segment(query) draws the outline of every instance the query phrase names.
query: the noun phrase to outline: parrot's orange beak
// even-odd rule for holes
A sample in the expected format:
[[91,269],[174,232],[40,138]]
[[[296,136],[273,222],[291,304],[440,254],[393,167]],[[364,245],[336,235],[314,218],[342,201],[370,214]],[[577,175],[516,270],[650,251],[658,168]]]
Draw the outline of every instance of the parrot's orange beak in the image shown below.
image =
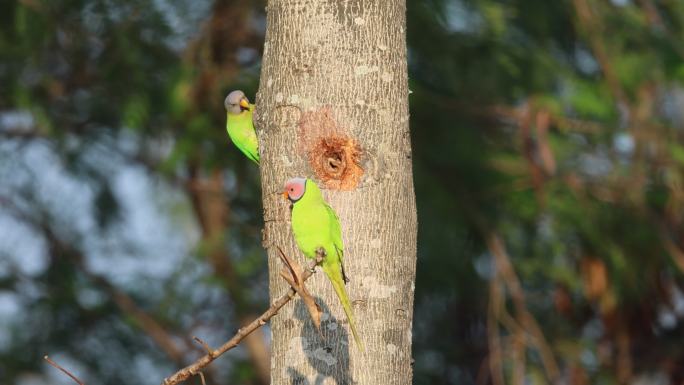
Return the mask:
[[289,199],[288,193],[287,190],[286,190],[282,192],[282,195],[284,199]]
[[247,99],[246,98],[242,98],[239,103],[240,107],[244,108],[245,109],[249,109],[249,103]]

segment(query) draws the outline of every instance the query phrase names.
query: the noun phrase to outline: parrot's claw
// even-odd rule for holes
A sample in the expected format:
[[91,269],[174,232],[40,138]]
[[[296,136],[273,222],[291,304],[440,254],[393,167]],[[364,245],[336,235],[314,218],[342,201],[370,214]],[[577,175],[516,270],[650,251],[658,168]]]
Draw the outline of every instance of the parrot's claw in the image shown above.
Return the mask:
[[341,263],[341,269],[343,280],[345,284],[349,283],[350,281],[346,274],[343,263],[342,265]]
[[327,254],[324,248],[322,247],[318,247],[320,248],[316,249],[316,259],[315,257],[316,265],[317,265],[323,262],[325,259],[327,255]]

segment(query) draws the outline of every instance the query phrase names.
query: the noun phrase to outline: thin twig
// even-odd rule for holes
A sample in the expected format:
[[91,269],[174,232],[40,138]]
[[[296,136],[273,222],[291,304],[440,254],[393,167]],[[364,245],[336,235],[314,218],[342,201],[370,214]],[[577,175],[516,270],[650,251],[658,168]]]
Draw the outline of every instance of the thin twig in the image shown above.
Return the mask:
[[276,246],[278,250],[280,258],[283,263],[289,271],[294,281],[297,285],[301,285],[301,269],[299,265],[295,261],[290,259],[283,251],[279,246]]
[[[294,297],[296,293],[295,289],[291,287],[288,291],[274,302],[272,303],[271,307],[250,323],[239,330],[233,337],[218,348],[209,352],[190,365],[178,371],[171,376],[164,379],[161,385],[176,385],[188,379],[189,377],[200,374],[202,369],[206,367],[217,358],[226,352],[236,347],[244,338],[267,322],[287,303]],[[302,281],[307,280],[315,271],[315,267],[322,261],[323,257],[319,255],[316,260],[312,262],[308,269],[303,272],[302,277]]]
[[78,384],[80,385],[84,385],[86,384],[77,377],[67,370],[49,358],[48,355],[44,355],[44,360],[48,362],[49,364],[58,369],[64,373],[72,379]]
[[193,335],[193,339],[202,346],[205,351],[208,355],[212,355],[213,353],[213,349],[204,341],[198,337],[194,336]]

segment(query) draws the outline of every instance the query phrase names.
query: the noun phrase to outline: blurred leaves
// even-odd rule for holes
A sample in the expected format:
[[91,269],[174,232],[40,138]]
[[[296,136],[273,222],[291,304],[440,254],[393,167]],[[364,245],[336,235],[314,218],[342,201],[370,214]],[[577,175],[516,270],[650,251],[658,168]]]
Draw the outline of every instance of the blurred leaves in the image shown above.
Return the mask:
[[[228,53],[246,49],[258,50],[264,33],[257,24],[264,6],[258,2],[237,4],[227,1],[53,1],[27,0],[0,2],[0,175],[0,252],[7,261],[0,264],[0,309],[17,306],[14,315],[0,311],[0,338],[0,378],[11,383],[24,383],[31,373],[51,373],[40,360],[46,352],[62,354],[84,367],[86,383],[156,383],[173,368],[194,358],[198,351],[188,336],[201,329],[217,342],[239,324],[242,312],[267,304],[263,251],[241,246],[230,250],[240,257],[239,279],[250,280],[243,288],[259,294],[247,296],[231,291],[225,278],[216,273],[203,254],[201,230],[187,191],[217,169],[233,185],[218,197],[235,212],[261,212],[257,176],[244,176],[244,158],[230,152],[226,139],[222,96],[238,83],[256,88],[250,74],[243,76],[233,55],[230,60],[200,59],[193,53],[207,41],[229,41],[223,47]],[[231,369],[253,365],[248,356],[238,357],[206,373],[209,383],[232,383],[236,377],[253,384],[261,383],[254,373]],[[231,237],[241,237],[242,243],[259,245],[260,235],[252,230],[259,215],[230,217],[236,228],[246,222],[247,230],[226,229],[215,248],[231,249]],[[227,30],[219,33],[210,24],[227,25],[233,22],[225,10],[246,16],[236,30],[246,41],[225,40]],[[203,94],[208,81],[213,87],[211,94]],[[214,380],[213,373],[222,370],[221,380]]]
[[[419,221],[419,254],[416,308],[415,353],[427,352],[444,365],[434,367],[417,358],[415,383],[490,383],[489,370],[473,364],[495,359],[478,341],[500,332],[504,353],[516,348],[507,338],[517,332],[505,319],[495,330],[484,330],[486,310],[478,305],[488,297],[484,284],[500,266],[492,261],[489,248],[482,242],[483,228],[501,233],[528,298],[528,306],[538,320],[571,384],[623,383],[642,378],[648,371],[660,371],[674,384],[682,381],[683,350],[661,354],[639,347],[669,345],[665,330],[683,331],[684,312],[673,313],[673,303],[662,287],[682,291],[683,272],[671,263],[658,233],[664,222],[680,248],[684,239],[680,226],[682,216],[678,180],[683,170],[680,158],[682,119],[670,111],[682,109],[680,38],[684,13],[675,2],[643,1],[634,2],[448,1],[408,2],[413,142]],[[528,342],[525,349],[525,380],[534,382],[545,376],[536,348]],[[521,357],[503,354],[504,377],[510,379]],[[662,324],[663,314],[675,314],[673,323]],[[658,365],[664,361],[677,362],[671,370]],[[451,274],[451,280],[434,280]],[[612,70],[616,81],[608,82]]]

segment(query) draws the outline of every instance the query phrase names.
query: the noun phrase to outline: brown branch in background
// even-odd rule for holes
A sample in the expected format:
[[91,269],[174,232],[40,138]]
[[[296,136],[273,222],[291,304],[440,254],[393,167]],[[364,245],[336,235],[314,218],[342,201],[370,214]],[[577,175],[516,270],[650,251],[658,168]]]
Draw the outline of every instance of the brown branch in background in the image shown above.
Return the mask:
[[676,265],[683,274],[684,272],[684,251],[673,241],[672,241],[668,235],[661,235],[664,245],[666,249]]
[[516,318],[518,322],[530,335],[532,344],[536,346],[539,352],[546,373],[551,382],[556,383],[560,377],[560,372],[558,364],[550,347],[544,336],[542,331],[536,320],[532,315],[527,308],[523,289],[504,246],[503,241],[499,235],[492,232],[488,232],[485,237],[488,248],[494,257],[496,267],[497,275],[500,275],[509,291],[516,311]]
[[548,135],[548,133],[551,123],[551,114],[546,110],[543,109],[536,112],[535,117],[535,125],[537,137],[537,148],[542,168],[547,176],[553,176],[556,172],[556,168],[557,168],[555,159]]
[[511,353],[513,361],[512,378],[512,385],[525,385],[526,361],[526,352],[527,346],[525,333],[521,328],[512,335],[511,349]]
[[51,365],[64,373],[72,379],[78,384],[80,385],[84,385],[86,384],[77,377],[67,370],[52,360],[46,355],[45,354],[44,359],[44,360],[48,362]]
[[671,30],[663,20],[657,7],[653,0],[638,0],[637,3],[644,13],[648,22],[653,29],[656,29],[664,33],[668,38],[671,45],[680,57],[684,58],[684,47],[681,43],[681,40],[677,34]]
[[[133,299],[124,292],[118,289],[105,278],[88,270],[84,265],[85,256],[82,251],[60,240],[47,223],[28,217],[22,217],[25,223],[34,227],[41,232],[49,244],[53,253],[69,259],[77,269],[79,269],[83,275],[87,277],[107,292],[112,298],[114,302],[121,311],[131,316],[136,322],[138,327],[142,330],[176,363],[182,364],[183,360],[183,352],[176,345],[173,340],[173,336],[156,320],[142,309],[136,305]],[[0,204],[2,201],[2,197],[0,197]]]
[[[247,336],[254,331],[258,329],[271,319],[278,311],[294,297],[296,293],[295,289],[291,287],[286,293],[279,298],[263,313],[257,318],[247,325],[241,328],[233,337],[218,348],[214,350],[210,349],[207,353],[192,364],[178,371],[175,374],[163,380],[162,385],[176,385],[188,379],[189,377],[200,374],[202,369],[206,367],[217,358],[226,352],[234,348]],[[314,262],[302,273],[302,281],[306,281],[315,271],[315,267],[324,259],[320,254]]]
[[184,356],[183,352],[175,343],[172,336],[156,319],[139,307],[129,295],[117,288],[105,278],[86,269],[83,263],[84,255],[78,250],[63,243],[52,233],[50,229],[44,228],[44,233],[46,238],[55,250],[59,250],[60,254],[68,257],[72,260],[74,265],[87,277],[107,292],[121,311],[126,314],[132,317],[138,327],[146,334],[177,364],[182,364]]
[[[461,189],[461,186],[455,184],[451,186],[459,197],[466,202],[461,206],[465,214],[478,230],[485,242],[489,251],[493,257],[495,274],[490,281],[501,282],[509,292],[516,311],[516,321],[509,318],[504,310],[504,294],[498,291],[500,286],[491,286],[490,293],[490,306],[500,303],[502,304],[499,308],[491,307],[488,312],[487,327],[490,353],[488,357],[490,369],[493,377],[497,375],[501,359],[497,355],[501,345],[497,321],[501,321],[506,326],[515,334],[518,329],[522,329],[528,334],[530,344],[536,347],[542,360],[542,365],[547,376],[551,383],[558,384],[560,379],[560,369],[555,357],[537,321],[527,308],[524,291],[507,252],[501,236],[496,233],[486,219],[475,209],[476,205],[469,201],[469,195]],[[499,359],[499,363],[490,361]],[[492,378],[493,382],[498,380]]]
[[171,335],[154,318],[137,306],[133,300],[128,295],[113,287],[107,282],[108,291],[119,308],[125,313],[131,315],[141,329],[154,340],[171,359],[177,363],[183,362],[184,354],[173,341]]
[[225,282],[227,288],[239,308],[244,307],[239,283],[236,277],[235,270],[230,257],[223,246],[225,230],[228,226],[229,211],[230,209],[224,197],[222,170],[216,169],[209,171],[209,175],[204,176],[198,165],[191,165],[188,170],[190,177],[187,182],[187,192],[191,200],[192,205],[202,231],[202,242],[206,248],[206,254],[215,274]]
[[[503,296],[504,289],[500,280],[501,274],[495,274],[490,281],[490,295],[487,324],[488,334],[488,340],[490,352],[490,368],[493,385],[504,384],[503,365],[503,351],[509,351],[513,364],[511,376],[512,384],[517,385],[521,385],[525,383],[525,373],[527,340],[527,336],[525,331],[508,313],[505,306]],[[502,345],[497,322],[499,322],[507,329],[511,335],[508,345],[502,348]]]
[[[456,110],[460,113],[471,115],[481,118],[488,118],[493,119],[499,123],[518,126],[528,106],[535,108],[537,107],[533,101],[529,103],[524,103],[520,106],[515,106],[497,105],[481,107],[474,107],[466,104],[458,100],[445,98],[445,100],[437,100],[440,104],[452,110]],[[544,111],[550,114],[549,128],[553,127],[562,132],[568,132],[592,134],[598,134],[612,128],[603,124],[597,122],[575,118],[567,117],[560,114],[556,114],[544,109]]]
[[[224,246],[226,229],[229,225],[230,207],[224,195],[222,170],[216,169],[209,171],[207,176],[197,164],[192,164],[189,168],[190,177],[186,185],[186,190],[191,199],[194,211],[202,230],[202,243],[205,247],[207,259],[215,274],[225,285],[229,295],[235,307],[239,326],[243,327],[257,316],[247,298],[245,287],[236,271],[229,254]],[[266,385],[270,383],[270,366],[268,348],[262,335],[256,333],[244,341],[247,352],[259,379],[259,384]]]
[[532,116],[533,112],[529,103],[527,103],[526,106],[519,115],[518,124],[522,145],[521,152],[527,163],[533,188],[535,193],[536,198],[542,208],[544,204],[543,186],[545,181],[544,174],[537,160],[535,142],[531,132],[532,120]]
[[[54,254],[70,259],[74,266],[84,275],[108,293],[120,311],[132,317],[138,327],[144,332],[178,365],[183,365],[184,352],[173,342],[174,336],[170,333],[153,317],[138,306],[130,296],[117,288],[104,277],[89,271],[84,264],[85,256],[82,251],[60,240],[47,223],[42,220],[27,215],[17,208],[11,199],[0,195],[0,205],[5,208],[17,219],[41,232],[48,243]],[[51,362],[47,357],[46,361]]]
[[665,29],[665,25],[654,3],[650,0],[638,0],[637,2],[644,13],[649,24],[654,27],[661,29]]
[[42,138],[40,139],[47,139],[47,136],[41,133],[36,132],[32,130],[25,130],[21,129],[13,130],[0,130],[0,136],[7,139],[24,139],[29,140]]
[[629,106],[627,98],[626,98],[602,38],[603,34],[603,29],[599,19],[595,17],[587,0],[573,0],[573,2],[577,15],[580,28],[585,32],[593,53],[596,58],[603,73],[613,96],[619,103],[625,107]]
[[[218,118],[225,117],[222,95],[229,86],[233,86],[244,68],[250,65],[239,61],[240,49],[251,48],[260,54],[263,49],[263,36],[260,28],[255,27],[254,5],[248,1],[215,1],[206,20],[202,25],[195,39],[189,42],[182,55],[184,65],[194,69],[192,79],[181,95],[186,108],[185,122],[192,120],[199,111]],[[258,314],[250,300],[241,276],[235,270],[229,254],[224,246],[225,237],[230,218],[230,203],[224,197],[222,168],[208,169],[203,165],[217,162],[206,162],[207,156],[199,145],[190,156],[190,176],[186,189],[202,231],[201,245],[206,246],[206,256],[216,275],[225,286],[235,309],[236,321],[241,328]],[[266,385],[270,383],[270,358],[265,336],[259,330],[243,342],[257,377],[255,384]],[[213,123],[226,124],[221,119]],[[254,61],[262,55],[255,55]]]
[[503,364],[502,351],[498,324],[497,320],[501,299],[501,290],[497,277],[493,277],[490,281],[490,295],[487,316],[487,326],[488,344],[489,352],[488,359],[492,383],[494,385],[504,385]]
[[633,364],[631,354],[631,340],[629,332],[624,323],[620,323],[617,327],[616,336],[616,346],[617,350],[616,363],[617,378],[619,384],[628,384],[631,382],[633,371]]

